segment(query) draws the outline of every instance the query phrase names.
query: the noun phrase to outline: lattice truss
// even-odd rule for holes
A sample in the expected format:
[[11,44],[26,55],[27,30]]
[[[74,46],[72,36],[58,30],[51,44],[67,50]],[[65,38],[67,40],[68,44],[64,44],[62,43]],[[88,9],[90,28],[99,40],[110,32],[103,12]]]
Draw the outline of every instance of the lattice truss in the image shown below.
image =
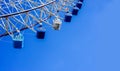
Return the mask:
[[[54,30],[60,30],[60,25],[61,27],[62,22],[64,19],[64,14],[66,13],[70,13],[70,15],[73,9],[73,7],[77,6],[76,3],[78,3],[82,5],[82,1],[84,0],[0,0],[0,37],[7,36],[7,35],[11,36],[13,40],[19,38],[19,39],[23,37],[24,36],[20,37],[24,34],[20,33],[26,29],[29,29],[36,33],[37,33],[37,28],[36,30],[35,26],[39,25],[39,31],[42,27],[43,30],[43,23],[49,25],[47,26],[51,26]],[[16,34],[17,32],[17,36]],[[79,9],[79,6],[78,7]]]

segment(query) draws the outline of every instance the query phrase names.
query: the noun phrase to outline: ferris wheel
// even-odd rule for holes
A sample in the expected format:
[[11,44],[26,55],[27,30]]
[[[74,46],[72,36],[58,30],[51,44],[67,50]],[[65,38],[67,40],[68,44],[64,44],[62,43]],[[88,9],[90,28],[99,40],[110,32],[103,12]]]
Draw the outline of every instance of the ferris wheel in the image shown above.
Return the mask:
[[16,48],[21,48],[23,47],[24,37],[24,33],[22,33],[24,30],[29,29],[34,32],[35,32],[37,38],[40,39],[44,39],[45,35],[46,28],[44,28],[43,24],[46,24],[55,30],[60,30],[63,21],[64,22],[71,22],[72,16],[73,15],[77,15],[79,10],[82,6],[83,0],[0,0],[0,39],[1,37],[10,36],[12,38],[13,42],[13,46]]

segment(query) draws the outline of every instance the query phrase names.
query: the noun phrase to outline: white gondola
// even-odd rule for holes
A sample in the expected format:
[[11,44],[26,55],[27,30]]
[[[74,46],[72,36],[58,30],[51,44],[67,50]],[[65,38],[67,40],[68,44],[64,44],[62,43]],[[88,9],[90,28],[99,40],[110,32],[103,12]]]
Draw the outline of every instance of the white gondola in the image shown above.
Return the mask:
[[59,18],[57,18],[53,20],[53,28],[56,30],[60,30],[62,22]]

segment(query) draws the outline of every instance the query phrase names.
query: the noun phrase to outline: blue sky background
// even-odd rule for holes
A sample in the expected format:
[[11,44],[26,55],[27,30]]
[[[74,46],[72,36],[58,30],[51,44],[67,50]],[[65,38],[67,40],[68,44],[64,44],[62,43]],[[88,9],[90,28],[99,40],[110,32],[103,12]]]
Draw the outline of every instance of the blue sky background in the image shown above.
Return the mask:
[[36,38],[34,33],[28,30],[24,31],[26,32],[25,37],[25,44],[23,49],[14,49],[12,46],[11,38],[10,40],[9,37],[5,37],[4,40],[8,42],[0,41],[0,71],[120,71],[120,20],[120,0],[84,0],[84,4],[82,9],[79,11],[79,15],[78,16],[74,16],[71,23],[63,23],[62,27],[60,31],[55,31],[49,27],[47,27],[46,35],[44,40],[40,40]]

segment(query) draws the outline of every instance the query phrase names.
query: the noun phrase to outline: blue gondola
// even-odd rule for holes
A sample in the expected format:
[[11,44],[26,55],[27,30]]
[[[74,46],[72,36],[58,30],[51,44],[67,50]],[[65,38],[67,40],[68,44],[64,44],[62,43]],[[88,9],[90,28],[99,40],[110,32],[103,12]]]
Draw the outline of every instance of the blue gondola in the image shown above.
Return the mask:
[[83,2],[83,0],[78,0],[81,2]]
[[23,48],[24,43],[23,45],[24,38],[23,35],[20,34],[13,37],[13,47],[19,49]]
[[45,29],[42,27],[41,27],[37,28],[36,38],[37,37],[39,39],[44,39],[45,37]]
[[75,6],[72,11],[72,15],[77,15],[79,11],[79,8]]
[[65,16],[65,17],[64,21],[67,22],[71,22],[72,16],[72,14],[68,12],[67,12]]
[[80,2],[77,2],[76,7],[78,7],[80,10],[82,6],[82,2],[78,1]]

